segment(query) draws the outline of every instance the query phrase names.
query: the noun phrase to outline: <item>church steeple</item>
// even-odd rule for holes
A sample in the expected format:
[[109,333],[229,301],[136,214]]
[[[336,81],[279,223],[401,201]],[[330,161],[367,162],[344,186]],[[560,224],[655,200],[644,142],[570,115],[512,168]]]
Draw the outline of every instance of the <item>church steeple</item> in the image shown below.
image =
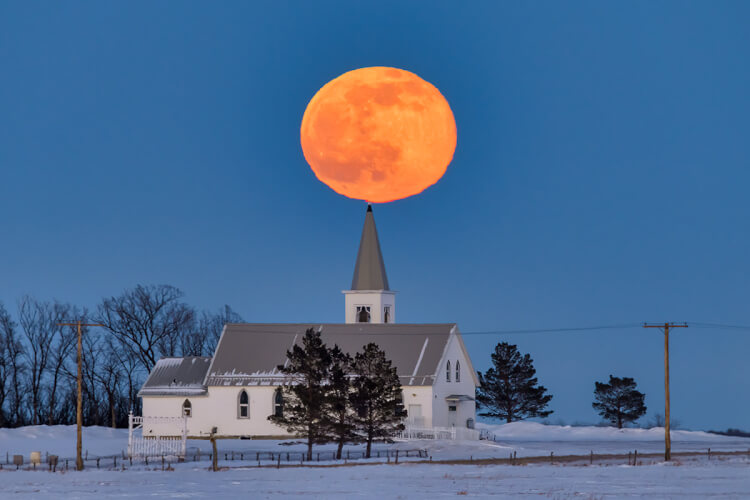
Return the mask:
[[395,292],[390,290],[379,240],[371,205],[368,204],[352,281],[351,289],[343,292],[345,296],[345,315],[346,323],[366,322],[371,323],[391,323],[395,321]]
[[389,286],[372,209],[372,206],[368,204],[365,220],[362,233],[352,281],[351,290],[389,290]]

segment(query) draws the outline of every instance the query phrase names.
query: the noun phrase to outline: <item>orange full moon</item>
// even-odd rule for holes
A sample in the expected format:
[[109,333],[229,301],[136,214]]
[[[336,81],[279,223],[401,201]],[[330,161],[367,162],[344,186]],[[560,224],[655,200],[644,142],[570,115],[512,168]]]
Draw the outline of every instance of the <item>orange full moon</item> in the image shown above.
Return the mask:
[[405,198],[419,193],[439,180],[445,172],[453,156],[457,142],[455,119],[447,101],[434,86],[413,73],[400,69],[385,67],[369,67],[347,72],[326,84],[313,97],[306,108],[301,125],[301,143],[304,156],[318,179],[340,194],[352,198],[381,203]]

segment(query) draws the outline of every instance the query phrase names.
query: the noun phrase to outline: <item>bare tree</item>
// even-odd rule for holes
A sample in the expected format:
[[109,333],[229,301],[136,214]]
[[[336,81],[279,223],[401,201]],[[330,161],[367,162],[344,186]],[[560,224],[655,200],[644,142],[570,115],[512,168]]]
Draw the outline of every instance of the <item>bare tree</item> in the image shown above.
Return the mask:
[[183,294],[179,289],[168,285],[138,285],[134,289],[124,291],[120,296],[104,299],[98,308],[97,321],[104,324],[111,334],[130,346],[145,370],[150,371],[160,356],[172,356],[176,354],[180,343],[180,337],[189,331],[195,316],[194,309],[181,301]]
[[122,367],[115,353],[117,348],[110,337],[104,343],[98,353],[101,356],[99,369],[94,374],[106,397],[107,401],[107,407],[111,427],[116,429],[117,423],[116,403],[120,397],[121,382],[123,378]]
[[115,336],[109,336],[112,340],[112,354],[120,365],[120,371],[123,377],[123,390],[128,390],[124,397],[127,402],[127,411],[132,411],[136,413],[140,412],[140,402],[137,393],[145,378],[147,373],[141,365],[137,353],[132,349],[132,344],[125,342]]
[[26,340],[26,359],[29,369],[28,387],[31,406],[31,424],[38,425],[42,420],[42,390],[50,363],[50,357],[55,338],[62,328],[57,324],[65,318],[66,306],[57,303],[53,304],[39,301],[29,296],[23,296],[19,302],[19,323]]
[[23,345],[17,335],[16,326],[7,311],[0,318],[0,328],[2,332],[2,338],[3,348],[6,358],[6,373],[5,380],[10,384],[7,389],[7,396],[8,404],[7,419],[10,424],[16,426],[24,425],[26,421],[24,408],[25,392],[23,388],[26,372],[26,366],[23,359],[25,352]]
[[215,349],[224,327],[228,323],[239,323],[244,321],[240,315],[233,311],[229,305],[226,305],[217,312],[203,311],[199,320],[195,322],[194,328],[193,332],[184,337],[181,353],[184,356],[199,356],[212,355]]
[[[50,356],[50,375],[48,401],[48,416],[47,414],[48,425],[59,423],[60,419],[60,411],[58,407],[59,400],[58,395],[59,388],[65,373],[65,367],[76,344],[77,334],[76,327],[68,326],[61,326],[56,330],[56,334]],[[84,319],[87,314],[85,308],[81,311],[68,305],[55,304],[59,310],[57,315],[62,319],[67,320]]]
[[0,302],[0,427],[5,427],[10,420],[6,413],[5,406],[5,402],[11,387],[10,382],[10,369],[11,361],[6,339],[9,330],[13,330],[15,325],[5,307]]

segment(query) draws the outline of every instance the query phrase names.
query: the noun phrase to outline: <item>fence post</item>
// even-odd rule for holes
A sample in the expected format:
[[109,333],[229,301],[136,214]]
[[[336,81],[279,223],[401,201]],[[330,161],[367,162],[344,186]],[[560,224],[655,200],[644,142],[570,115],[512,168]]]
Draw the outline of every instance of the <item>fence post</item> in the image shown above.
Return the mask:
[[281,453],[279,453],[277,461],[277,469],[280,469]]
[[395,464],[398,464],[399,452],[399,450],[396,450],[395,459]]
[[550,452],[550,463],[553,464],[553,456],[554,452]]
[[633,465],[636,466],[638,465],[637,460],[637,450],[638,449],[634,450],[634,461]]
[[128,455],[131,456],[133,455],[133,443],[134,421],[134,416],[131,408],[128,415]]
[[710,461],[711,457],[711,450],[712,449],[708,448],[708,458]]
[[100,458],[97,458],[96,460],[97,468],[99,468]]

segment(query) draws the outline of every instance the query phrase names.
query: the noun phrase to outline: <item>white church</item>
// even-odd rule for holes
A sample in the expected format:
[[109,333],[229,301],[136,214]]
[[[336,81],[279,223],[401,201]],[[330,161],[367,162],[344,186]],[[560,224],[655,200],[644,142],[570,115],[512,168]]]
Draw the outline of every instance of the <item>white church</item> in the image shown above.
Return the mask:
[[280,387],[287,381],[277,367],[286,363],[286,353],[295,343],[299,343],[308,327],[320,331],[323,341],[330,346],[336,345],[352,355],[372,341],[379,346],[397,369],[403,389],[403,401],[408,414],[406,421],[407,429],[452,429],[454,438],[457,430],[473,428],[475,417],[475,391],[479,381],[456,324],[397,324],[395,292],[390,290],[371,206],[368,206],[350,291],[345,290],[345,324],[260,324],[250,323],[225,325],[213,357],[162,358],[157,362],[139,393],[143,404],[143,436],[175,436],[174,417],[184,417],[187,436],[208,436],[214,427],[221,437],[288,437],[286,430],[272,423],[267,417],[283,412],[284,403]]

